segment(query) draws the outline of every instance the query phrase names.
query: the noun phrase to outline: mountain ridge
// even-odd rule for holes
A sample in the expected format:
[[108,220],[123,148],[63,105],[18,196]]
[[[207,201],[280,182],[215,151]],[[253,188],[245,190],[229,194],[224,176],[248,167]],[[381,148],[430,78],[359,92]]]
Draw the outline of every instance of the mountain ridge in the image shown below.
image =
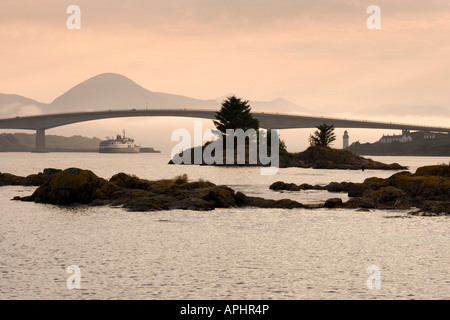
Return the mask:
[[[56,113],[90,111],[110,109],[155,108],[220,109],[221,101],[217,99],[202,100],[181,95],[152,91],[147,89],[125,76],[117,73],[101,73],[77,84],[56,98],[50,103],[42,103],[26,97],[12,94],[0,94],[0,114],[2,118],[44,113]],[[306,109],[282,98],[278,98],[270,101],[251,101],[250,104],[255,111],[279,111],[283,112],[296,111],[306,112]]]
[[[220,98],[206,100],[191,98],[186,96],[153,91],[148,90],[131,79],[121,74],[109,72],[99,74],[77,84],[56,98],[50,103],[44,103],[20,95],[0,93],[0,118],[41,114],[46,113],[58,113],[118,109],[170,108],[203,109],[219,109],[222,101],[232,94],[226,95]],[[354,111],[343,109],[341,111],[361,116],[368,115],[374,116],[378,114],[399,116],[408,115],[450,117],[450,108],[439,106],[410,106],[399,104],[388,104],[373,108],[364,108]],[[251,100],[250,105],[255,112],[274,112],[300,114],[313,114],[314,112],[281,97],[268,101],[261,101]],[[321,110],[321,115],[335,115],[340,110],[335,108],[331,111]]]
[[177,95],[151,91],[141,86],[134,81],[122,75],[114,73],[103,73],[90,78],[75,86],[55,99],[50,105],[49,110],[54,112],[62,109],[67,110],[76,111],[99,110],[104,109],[149,108],[177,108],[186,107],[190,108],[194,106],[201,109],[215,107],[216,102],[213,100],[203,100]]

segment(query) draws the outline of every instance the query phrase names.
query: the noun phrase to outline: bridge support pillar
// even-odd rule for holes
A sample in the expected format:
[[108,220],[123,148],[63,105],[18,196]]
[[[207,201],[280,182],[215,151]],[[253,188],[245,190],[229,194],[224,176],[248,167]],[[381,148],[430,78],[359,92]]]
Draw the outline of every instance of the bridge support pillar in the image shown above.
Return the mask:
[[42,153],[46,152],[45,137],[45,129],[37,129],[36,132],[36,145],[35,152]]

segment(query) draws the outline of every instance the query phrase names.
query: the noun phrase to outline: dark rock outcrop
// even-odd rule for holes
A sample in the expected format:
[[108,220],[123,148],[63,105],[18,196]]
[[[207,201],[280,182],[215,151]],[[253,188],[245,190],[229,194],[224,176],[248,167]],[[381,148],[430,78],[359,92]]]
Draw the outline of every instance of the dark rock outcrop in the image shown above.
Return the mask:
[[286,190],[289,191],[312,190],[314,189],[317,190],[322,190],[325,188],[317,185],[315,186],[306,183],[299,185],[297,185],[293,183],[285,183],[281,181],[280,181],[273,183],[269,188],[276,191]]
[[339,208],[343,207],[343,202],[341,198],[332,198],[325,201],[324,206],[326,208]]
[[92,171],[74,168],[70,168],[56,174],[54,177],[48,180],[35,191],[27,200],[33,201],[39,203],[46,203],[60,205],[67,205],[75,203],[88,204],[98,198],[99,191],[106,187],[108,183],[107,181],[96,176]]
[[270,200],[259,197],[253,197],[247,196],[240,192],[236,193],[236,199],[239,206],[245,206],[263,208],[283,208],[287,209],[300,208],[306,208],[306,206],[296,201],[288,199],[276,200]]
[[420,210],[409,213],[412,215],[421,216],[435,216],[450,215],[450,201],[441,202],[437,201],[425,201],[422,205],[420,209]]
[[450,186],[449,165],[440,165],[438,166],[427,166],[417,169],[416,173],[412,174],[409,172],[399,172],[386,179],[374,178],[367,179],[360,185],[362,192],[359,194],[349,194],[354,197],[343,205],[349,207],[375,208],[382,209],[402,209],[419,208],[420,210],[413,214],[432,215],[439,215],[450,214]]
[[280,167],[295,167],[321,169],[332,169],[355,170],[362,170],[366,169],[377,170],[403,170],[408,168],[395,163],[391,164],[386,164],[362,157],[355,154],[348,150],[334,149],[322,146],[312,146],[304,151],[296,154],[292,154],[288,157],[280,157]]
[[[46,203],[58,205],[76,205],[80,204],[92,206],[101,206],[106,205],[122,207],[130,211],[149,211],[179,209],[188,210],[212,210],[216,208],[228,208],[240,206],[250,206],[264,208],[305,208],[302,204],[292,200],[271,200],[254,197],[248,197],[239,191],[236,195],[234,190],[226,186],[219,186],[207,181],[188,182],[187,177],[179,177],[155,181],[150,181],[122,173],[115,174],[109,181],[96,176],[92,171],[75,168],[71,168],[52,172],[53,176],[48,179],[44,179],[42,183],[30,197],[15,197],[14,200],[31,201],[39,203]],[[8,177],[11,181],[15,180]]]
[[[437,165],[435,166],[426,166],[418,168],[414,174],[404,171],[396,173],[386,179],[374,177],[366,179],[363,183],[342,182],[342,183],[333,182],[326,186],[314,186],[314,189],[322,190],[325,189],[331,192],[346,192],[350,198],[347,202],[342,203],[341,199],[335,198],[330,199],[325,202],[324,206],[330,208],[344,207],[349,208],[382,209],[404,209],[417,208],[421,209],[413,214],[418,215],[437,215],[450,214],[450,165]],[[306,184],[287,184],[279,181],[269,186],[273,190],[291,190],[296,191],[305,189],[299,187]]]
[[59,172],[62,170],[58,169],[53,169],[44,169],[42,173],[34,174],[25,177],[13,175],[8,173],[0,173],[0,186],[12,185],[33,186],[40,186],[46,181],[50,179]]
[[416,176],[433,176],[450,177],[450,165],[436,165],[432,166],[427,166],[418,168],[415,173]]

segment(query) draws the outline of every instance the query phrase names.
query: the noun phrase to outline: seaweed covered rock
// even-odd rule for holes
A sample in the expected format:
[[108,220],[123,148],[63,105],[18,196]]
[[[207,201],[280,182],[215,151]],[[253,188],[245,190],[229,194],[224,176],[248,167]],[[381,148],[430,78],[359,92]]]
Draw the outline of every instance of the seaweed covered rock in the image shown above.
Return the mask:
[[[445,201],[446,199],[450,199],[450,177],[425,174],[423,176],[422,173],[430,173],[429,167],[420,167],[414,175],[408,172],[400,172],[386,179],[388,185],[397,187],[407,193],[409,196],[414,198],[419,201],[428,200],[436,200]],[[438,170],[445,172],[447,166],[443,165]],[[432,166],[435,171],[437,166]]]
[[0,186],[12,185],[33,186],[39,186],[46,182],[58,173],[63,170],[58,169],[48,168],[37,174],[32,174],[25,177],[15,175],[7,173],[0,173]]
[[412,215],[423,216],[435,216],[450,215],[450,201],[425,201],[421,206],[419,210],[414,212],[409,213]]
[[25,185],[24,182],[25,177],[22,177],[7,173],[0,173],[0,186],[15,185]]
[[326,208],[338,208],[343,207],[343,202],[341,198],[332,198],[325,201],[324,206]]
[[151,183],[148,181],[139,178],[133,175],[129,175],[121,172],[112,176],[109,181],[109,182],[114,184],[120,187],[131,189],[146,189],[150,187]]
[[187,198],[168,203],[168,209],[194,210],[199,211],[206,211],[215,209],[214,205],[210,202],[199,198],[192,197],[188,198]]
[[269,188],[272,190],[276,191],[280,191],[284,190],[289,191],[312,190],[322,190],[326,189],[325,187],[317,185],[313,185],[305,183],[298,185],[294,183],[285,183],[281,181],[277,181],[277,182],[272,183]]
[[325,189],[330,192],[348,192],[350,187],[354,184],[353,183],[347,182],[340,182],[342,183],[335,182],[331,182],[326,186],[322,188]]
[[[325,202],[324,206],[330,208],[344,207],[349,208],[380,209],[402,209],[419,208],[422,215],[436,215],[449,214],[450,192],[450,165],[442,165],[426,166],[418,168],[414,174],[407,171],[402,171],[394,174],[386,179],[374,177],[365,179],[364,183],[340,182],[332,182],[326,186],[314,186],[313,188],[319,190],[325,189],[330,192],[346,192],[350,198],[347,202],[342,203],[341,199],[335,198],[330,199]],[[306,185],[287,184],[279,181],[271,185],[271,189],[276,191],[285,190],[305,190],[299,186]]]
[[171,179],[166,179],[155,181],[144,180],[132,175],[121,173],[116,174],[108,181],[97,176],[92,171],[74,168],[70,168],[59,172],[45,182],[30,196],[21,198],[16,196],[14,200],[30,201],[60,205],[72,205],[83,204],[91,206],[98,206],[107,205],[125,208],[129,211],[151,211],[176,209],[191,210],[212,210],[216,208],[228,208],[240,206],[251,206],[277,208],[295,208],[304,207],[300,203],[290,200],[270,200],[259,198],[248,197],[241,193],[236,194],[234,190],[226,186],[218,186],[210,182],[201,180],[189,183],[186,176],[182,176]]
[[224,186],[210,186],[212,187],[201,188],[191,193],[197,198],[210,202],[214,207],[219,208],[223,208],[236,207],[235,196],[235,192],[231,188]]
[[136,197],[129,200],[122,205],[124,209],[125,208],[129,210],[127,211],[148,211],[167,210],[168,208],[165,202],[161,199],[157,197],[141,196],[143,197]]
[[306,206],[296,201],[288,199],[275,200],[260,198],[262,197],[255,197],[247,196],[239,191],[236,195],[236,201],[239,206],[245,206],[261,208],[282,208],[287,209],[302,208],[306,208]]
[[450,165],[447,165],[443,164],[441,165],[437,165],[421,167],[416,170],[415,175],[418,176],[433,176],[450,177]]
[[88,204],[94,200],[95,200],[95,192],[109,182],[97,176],[90,170],[83,170],[76,168],[69,168],[58,173],[48,180],[33,193],[27,200],[42,203],[47,203],[61,205],[67,205],[75,203]]
[[406,209],[415,207],[420,208],[420,212],[424,213],[443,214],[450,214],[448,205],[450,201],[450,184],[449,165],[445,165],[426,166],[418,168],[414,174],[405,171],[397,173],[386,179],[374,178],[367,179],[361,186],[365,190],[359,195],[348,194],[354,197],[345,204],[350,207]]
[[[391,186],[387,186],[380,189],[370,191],[365,197],[365,199],[370,201],[374,203],[376,208],[399,208],[400,204],[404,205],[401,201],[401,199],[405,198],[406,194],[399,189]],[[409,206],[407,204],[408,209],[411,205],[410,203]]]

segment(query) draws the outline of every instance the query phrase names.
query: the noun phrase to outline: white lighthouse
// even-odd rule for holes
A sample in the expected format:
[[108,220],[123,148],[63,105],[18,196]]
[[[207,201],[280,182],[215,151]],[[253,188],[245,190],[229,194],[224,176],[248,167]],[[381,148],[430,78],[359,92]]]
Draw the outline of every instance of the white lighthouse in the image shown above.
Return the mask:
[[349,136],[347,130],[345,130],[343,137],[343,149],[347,149],[349,146]]

